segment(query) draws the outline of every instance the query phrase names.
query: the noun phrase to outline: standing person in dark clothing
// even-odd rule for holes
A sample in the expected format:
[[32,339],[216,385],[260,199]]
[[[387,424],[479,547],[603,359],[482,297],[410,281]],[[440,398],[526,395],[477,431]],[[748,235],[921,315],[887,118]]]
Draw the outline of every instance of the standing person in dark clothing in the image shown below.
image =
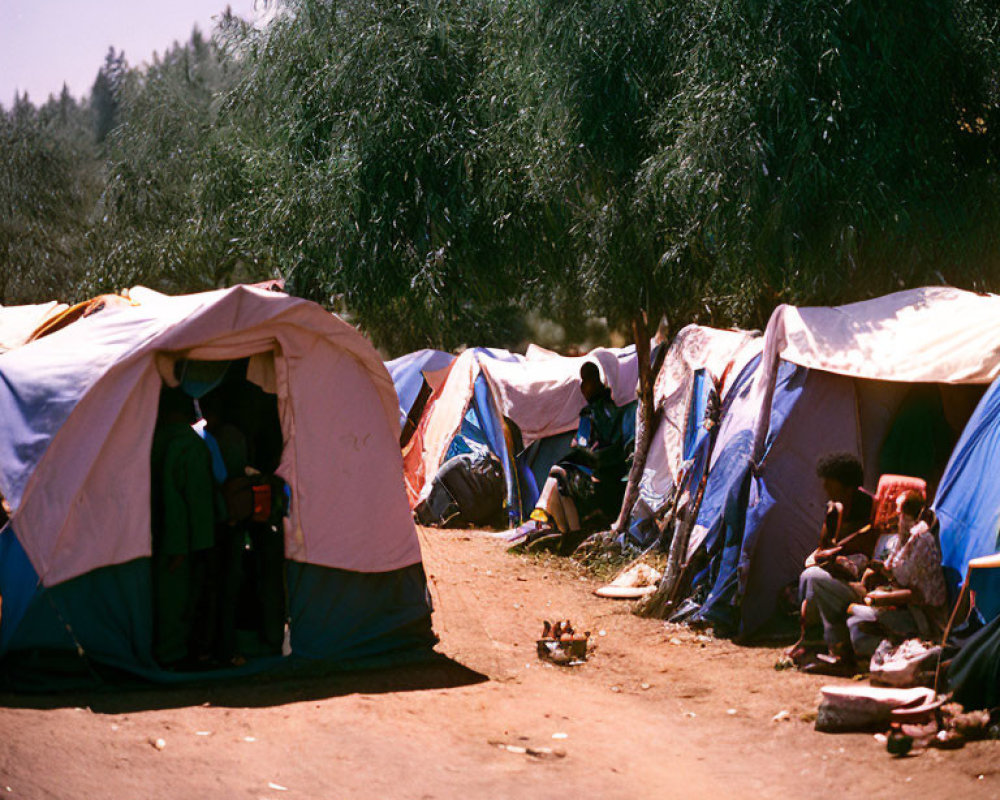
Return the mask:
[[205,582],[205,556],[214,544],[215,509],[210,454],[205,444],[191,427],[195,419],[193,401],[178,388],[164,388],[161,393],[158,417],[151,450],[151,496],[152,570],[154,609],[154,634],[153,655],[162,666],[170,668],[192,666],[196,656],[192,644],[196,603]]
[[[287,612],[285,573],[284,531],[280,520],[262,522],[247,520],[246,527],[250,542],[250,559],[247,565],[255,623],[266,651],[271,654],[281,653]],[[267,393],[251,382],[244,380],[234,385],[229,411],[233,420],[246,434],[249,467],[262,475],[273,475],[279,468],[284,443],[276,394]]]
[[213,456],[213,472],[220,501],[220,511],[215,533],[216,543],[212,568],[211,599],[206,605],[214,619],[210,626],[213,655],[221,662],[236,665],[244,663],[246,659],[238,652],[237,629],[240,591],[244,575],[243,562],[247,533],[245,521],[230,519],[224,498],[226,483],[245,476],[248,464],[248,449],[246,437],[232,421],[227,386],[223,385],[204,396],[198,403],[205,421],[201,434]]
[[817,465],[817,473],[828,499],[827,507],[818,547],[806,560],[799,582],[799,600],[801,604],[801,632],[799,640],[786,652],[792,660],[801,661],[807,656],[806,643],[808,628],[822,624],[823,638],[833,658],[849,658],[851,650],[846,622],[848,606],[864,595],[855,585],[860,579],[872,555],[877,536],[874,531],[864,529],[870,524],[873,505],[873,497],[861,488],[863,480],[863,467],[857,458],[849,453],[834,453],[821,458]]

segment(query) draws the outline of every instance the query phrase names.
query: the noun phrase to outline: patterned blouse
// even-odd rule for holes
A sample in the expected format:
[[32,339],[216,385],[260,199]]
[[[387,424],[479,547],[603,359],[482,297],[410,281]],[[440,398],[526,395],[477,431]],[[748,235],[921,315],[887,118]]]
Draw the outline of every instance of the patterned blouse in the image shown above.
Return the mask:
[[925,523],[921,522],[914,525],[906,542],[901,545],[897,542],[885,564],[895,583],[914,592],[921,604],[932,607],[943,606],[948,598],[942,568],[942,557],[938,542]]

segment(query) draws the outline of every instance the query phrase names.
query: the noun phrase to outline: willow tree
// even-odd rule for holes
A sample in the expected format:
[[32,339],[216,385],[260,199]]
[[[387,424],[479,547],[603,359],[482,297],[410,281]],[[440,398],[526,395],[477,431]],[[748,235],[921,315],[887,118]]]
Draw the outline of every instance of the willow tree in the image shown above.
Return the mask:
[[292,0],[265,31],[246,29],[233,42],[246,76],[226,98],[224,120],[236,134],[219,155],[219,188],[231,187],[219,210],[232,218],[233,244],[259,263],[284,275],[293,291],[325,303],[344,306],[376,341],[390,351],[427,345],[453,347],[464,342],[517,339],[521,317],[518,273],[524,263],[521,208],[525,194],[512,173],[498,167],[495,127],[511,110],[485,91],[483,77],[504,32],[497,24],[496,4],[485,0],[398,2]]
[[514,2],[509,5],[523,16],[521,49],[533,54],[519,84],[527,99],[522,124],[528,128],[529,156],[523,160],[541,204],[552,210],[548,216],[568,245],[567,257],[543,267],[541,280],[557,298],[567,285],[592,314],[606,317],[611,325],[628,330],[638,350],[640,410],[636,454],[619,525],[631,511],[654,423],[653,386],[656,372],[650,362],[650,339],[662,315],[673,323],[691,318],[699,309],[698,262],[678,248],[670,225],[658,224],[653,215],[669,216],[669,209],[652,207],[657,196],[644,179],[647,160],[658,151],[657,122],[673,94],[679,54],[674,33],[684,5],[670,0],[642,0],[625,4],[611,0],[561,0],[549,2]]
[[52,99],[38,110],[25,95],[17,97],[11,109],[0,108],[0,304],[39,302],[72,295],[78,276],[81,247],[94,195],[94,156],[87,140],[80,141],[77,136],[81,130],[86,130],[86,112],[64,90],[59,99]]
[[869,0],[835,3],[820,0],[699,0],[689,4],[675,31],[683,56],[677,71],[677,90],[662,110],[657,137],[662,146],[647,164],[646,177],[657,206],[670,207],[676,240],[685,248],[699,250],[712,266],[713,303],[734,321],[762,326],[776,302],[841,303],[908,286],[948,281],[969,286],[982,285],[995,277],[998,250],[997,15],[979,0]]

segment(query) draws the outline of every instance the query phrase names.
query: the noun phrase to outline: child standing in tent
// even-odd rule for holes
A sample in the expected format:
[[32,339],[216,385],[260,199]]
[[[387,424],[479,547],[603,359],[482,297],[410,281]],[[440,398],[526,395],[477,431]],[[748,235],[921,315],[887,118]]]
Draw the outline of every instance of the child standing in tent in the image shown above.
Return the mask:
[[875,537],[869,526],[873,504],[872,496],[860,488],[863,481],[863,467],[856,457],[848,453],[834,453],[821,458],[817,465],[817,474],[829,499],[818,548],[806,559],[805,568],[799,579],[799,601],[801,605],[801,633],[799,639],[785,654],[795,662],[802,662],[807,654],[806,642],[809,629],[821,625],[826,645],[833,656],[841,656],[850,648],[846,621],[848,606],[859,599],[859,591],[852,584],[860,579],[874,549]]
[[205,556],[214,544],[215,508],[210,454],[208,448],[191,426],[195,419],[193,401],[178,388],[164,388],[161,393],[158,417],[151,451],[152,549],[152,576],[154,623],[153,656],[162,667],[175,668],[192,665],[196,654],[191,651],[195,628],[195,605],[206,581]]
[[556,548],[567,554],[585,537],[587,529],[594,530],[617,515],[623,500],[629,458],[634,444],[634,415],[627,412],[630,407],[619,408],[615,405],[610,390],[602,381],[599,369],[595,363],[588,361],[580,368],[581,391],[588,403],[581,412],[579,426],[569,454],[551,469],[525,531],[529,544],[533,549]]

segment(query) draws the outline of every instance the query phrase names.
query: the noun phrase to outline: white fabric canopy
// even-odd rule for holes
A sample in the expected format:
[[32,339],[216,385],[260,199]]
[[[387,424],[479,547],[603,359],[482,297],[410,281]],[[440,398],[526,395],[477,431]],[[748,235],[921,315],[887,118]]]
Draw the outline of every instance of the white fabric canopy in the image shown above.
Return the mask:
[[12,524],[43,584],[50,586],[99,567],[150,555],[150,448],[157,410],[163,360],[180,357],[221,361],[271,352],[285,446],[279,472],[293,489],[291,516],[286,522],[286,557],[297,561],[362,572],[390,571],[420,562],[419,545],[403,491],[401,459],[397,441],[398,407],[390,377],[372,345],[351,326],[311,302],[240,285],[231,289],[174,298],[140,291],[141,305],[108,309],[42,339],[0,355],[0,490],[13,508]]
[[978,294],[949,287],[929,287],[898,292],[871,300],[835,307],[807,307],[779,306],[770,319],[766,333],[768,353],[776,352],[780,358],[809,368],[855,377],[904,382],[924,382],[954,384],[990,384],[1000,373],[1000,295]]
[[0,353],[22,346],[35,330],[44,322],[68,308],[67,305],[53,301],[48,303],[18,306],[0,306]]
[[874,299],[836,307],[795,307],[781,304],[772,314],[765,335],[762,369],[753,386],[761,407],[753,449],[755,460],[762,456],[770,412],[770,403],[780,359],[812,369],[858,378],[898,382],[920,382],[950,384],[989,384],[1000,375],[1000,295],[979,294],[948,287],[927,287],[898,292]]
[[482,359],[480,363],[495,387],[503,414],[518,425],[525,443],[576,429],[585,400],[580,390],[580,369],[587,360],[598,364],[605,382],[610,388],[615,405],[625,405],[635,399],[638,379],[638,361],[634,347],[619,349],[598,348],[581,357],[562,357],[551,353],[543,356],[541,348],[537,348],[526,359],[515,361],[501,361]]

